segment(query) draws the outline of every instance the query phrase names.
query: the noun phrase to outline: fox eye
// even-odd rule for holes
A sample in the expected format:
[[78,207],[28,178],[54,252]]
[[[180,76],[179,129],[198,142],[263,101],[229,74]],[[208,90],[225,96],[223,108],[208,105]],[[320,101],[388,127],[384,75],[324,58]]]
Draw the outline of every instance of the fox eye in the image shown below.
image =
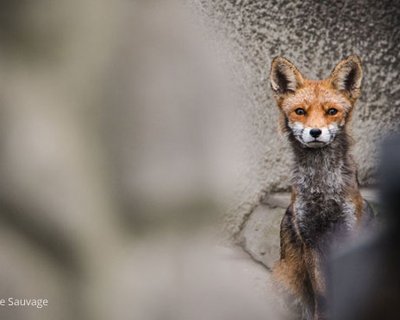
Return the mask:
[[334,108],[330,108],[329,110],[328,108],[327,114],[331,116],[336,115],[338,111],[338,110]]
[[299,115],[305,115],[306,113],[306,111],[302,108],[297,108],[295,111],[296,114]]

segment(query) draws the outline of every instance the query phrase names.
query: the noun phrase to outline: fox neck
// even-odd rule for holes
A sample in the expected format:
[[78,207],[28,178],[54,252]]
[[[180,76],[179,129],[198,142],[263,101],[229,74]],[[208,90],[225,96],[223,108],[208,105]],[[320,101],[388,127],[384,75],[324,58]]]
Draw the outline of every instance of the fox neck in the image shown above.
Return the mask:
[[316,149],[304,148],[293,136],[291,141],[295,157],[292,184],[294,193],[293,206],[298,226],[298,231],[305,244],[312,246],[318,245],[322,246],[329,245],[335,234],[343,234],[354,228],[356,222],[355,205],[351,197],[358,190],[355,167],[349,153],[349,137],[343,132],[337,136],[333,142],[322,148]]
[[321,196],[319,197],[337,198],[344,194],[351,188],[355,187],[356,183],[356,175],[354,166],[349,151],[349,138],[344,131],[338,134],[333,142],[326,146],[321,148],[306,148],[292,136],[290,138],[295,157],[295,164],[293,172],[293,187],[296,194],[302,195],[308,197]]

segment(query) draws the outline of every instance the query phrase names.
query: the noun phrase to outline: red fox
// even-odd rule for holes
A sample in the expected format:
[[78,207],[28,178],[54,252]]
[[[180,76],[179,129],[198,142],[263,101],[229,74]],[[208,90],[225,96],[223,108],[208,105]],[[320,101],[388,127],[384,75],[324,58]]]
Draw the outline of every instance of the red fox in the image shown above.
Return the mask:
[[277,57],[272,61],[270,81],[281,115],[281,127],[287,135],[294,153],[294,166],[292,182],[292,200],[281,222],[280,238],[281,244],[280,260],[276,263],[273,272],[275,278],[289,294],[299,301],[302,307],[302,318],[318,320],[327,318],[326,283],[324,274],[330,249],[337,239],[349,234],[363,221],[370,221],[373,216],[372,210],[360,194],[355,164],[349,152],[350,140],[347,130],[355,102],[360,95],[362,76],[361,62],[358,56],[352,55],[338,63],[328,78],[323,80],[307,80],[292,63],[283,57]]

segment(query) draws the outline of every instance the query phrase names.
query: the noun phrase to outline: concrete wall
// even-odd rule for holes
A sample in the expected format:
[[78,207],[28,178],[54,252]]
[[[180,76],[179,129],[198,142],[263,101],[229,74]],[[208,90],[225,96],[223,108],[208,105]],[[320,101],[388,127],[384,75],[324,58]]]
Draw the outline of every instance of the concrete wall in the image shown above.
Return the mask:
[[291,1],[265,1],[195,0],[196,8],[212,34],[224,34],[221,38],[228,42],[232,55],[225,58],[231,61],[236,80],[241,84],[247,99],[240,107],[243,114],[240,130],[245,133],[247,142],[244,151],[247,157],[242,169],[242,176],[239,180],[238,204],[228,217],[228,229],[231,234],[237,233],[246,216],[254,209],[262,192],[271,192],[288,189],[289,183],[291,156],[287,146],[277,133],[278,112],[269,89],[268,74],[271,60],[278,55],[283,55],[293,61],[304,74],[311,78],[321,78],[327,76],[339,60],[352,53],[358,54],[363,60],[364,79],[361,97],[356,108],[353,124],[353,135],[355,142],[353,153],[359,166],[359,180],[364,187],[374,183],[374,172],[376,165],[379,142],[383,136],[397,127],[400,114],[399,54],[400,44],[399,18],[400,6],[396,1]]

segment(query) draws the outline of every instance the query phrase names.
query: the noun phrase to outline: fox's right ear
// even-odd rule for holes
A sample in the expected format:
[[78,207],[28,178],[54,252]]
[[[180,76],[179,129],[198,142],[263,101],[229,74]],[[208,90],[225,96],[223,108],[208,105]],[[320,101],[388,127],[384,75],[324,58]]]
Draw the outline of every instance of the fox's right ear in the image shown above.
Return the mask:
[[270,81],[271,87],[274,92],[278,97],[289,93],[293,93],[297,89],[302,86],[303,82],[303,77],[297,68],[290,61],[283,57],[279,56],[274,58],[271,65],[270,77]]
[[343,93],[351,98],[356,99],[360,96],[360,91],[363,74],[361,64],[360,58],[356,55],[352,55],[339,62],[336,66],[332,72],[330,78],[330,80],[334,88]]

